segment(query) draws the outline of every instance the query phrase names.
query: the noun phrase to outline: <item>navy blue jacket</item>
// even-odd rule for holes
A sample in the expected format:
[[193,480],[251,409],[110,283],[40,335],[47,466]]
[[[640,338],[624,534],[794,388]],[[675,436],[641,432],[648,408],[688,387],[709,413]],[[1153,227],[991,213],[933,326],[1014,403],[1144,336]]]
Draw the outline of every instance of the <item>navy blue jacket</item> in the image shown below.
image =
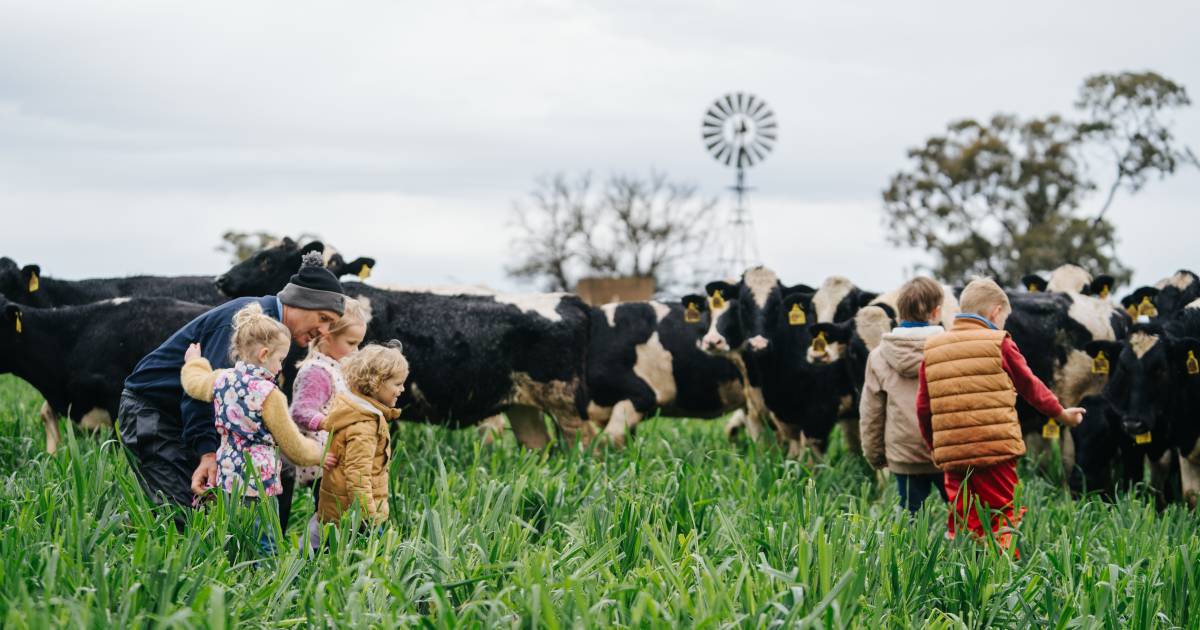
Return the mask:
[[199,455],[217,451],[220,436],[216,433],[213,405],[193,399],[184,393],[181,383],[181,372],[184,362],[184,354],[191,343],[200,343],[203,355],[214,369],[228,368],[234,365],[231,355],[232,323],[235,314],[246,305],[258,301],[266,315],[281,321],[282,307],[276,296],[268,296],[259,298],[249,297],[235,299],[214,308],[192,320],[139,362],[123,386],[164,411],[178,410],[182,421],[182,439]]

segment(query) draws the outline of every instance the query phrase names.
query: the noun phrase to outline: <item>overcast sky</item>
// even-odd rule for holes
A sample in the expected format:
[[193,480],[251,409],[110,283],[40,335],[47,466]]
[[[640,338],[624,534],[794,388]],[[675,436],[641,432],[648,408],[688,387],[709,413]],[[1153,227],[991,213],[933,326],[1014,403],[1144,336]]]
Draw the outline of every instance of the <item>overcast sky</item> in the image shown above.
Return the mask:
[[[752,92],[768,100],[781,124],[776,152],[749,173],[760,252],[788,283],[817,283],[829,273],[843,273],[869,289],[890,289],[923,254],[888,247],[881,222],[879,191],[904,163],[904,152],[956,118],[1005,111],[1025,115],[1068,113],[1082,78],[1095,72],[1152,69],[1184,84],[1200,100],[1200,2],[789,2],[617,1],[593,2],[76,2],[0,0],[0,254],[41,265],[46,275],[75,278],[144,273],[220,273],[228,260],[214,249],[224,229],[319,233],[349,256],[377,257],[376,280],[415,284],[462,282],[523,289],[505,278],[511,204],[529,191],[536,176],[556,171],[641,172],[656,168],[698,184],[707,194],[724,194],[733,174],[706,155],[699,139],[699,119],[712,99],[734,89]],[[1120,229],[1119,255],[1136,270],[1135,283],[1149,283],[1183,266],[1200,267],[1200,173],[1193,169],[1118,200],[1110,215]],[[1200,106],[1176,115],[1178,137],[1200,151]]]

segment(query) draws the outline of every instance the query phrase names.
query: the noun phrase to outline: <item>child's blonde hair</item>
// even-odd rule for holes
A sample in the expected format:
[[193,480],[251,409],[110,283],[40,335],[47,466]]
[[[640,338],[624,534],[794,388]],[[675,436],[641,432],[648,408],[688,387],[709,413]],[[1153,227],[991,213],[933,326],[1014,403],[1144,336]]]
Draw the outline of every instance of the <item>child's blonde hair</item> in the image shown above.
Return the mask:
[[385,345],[371,344],[341,360],[341,368],[349,387],[357,393],[368,396],[375,395],[384,381],[397,376],[407,376],[409,371],[408,363],[402,352],[400,342],[394,340]]
[[963,290],[959,299],[961,313],[973,314],[986,317],[994,307],[998,305],[1002,306],[1004,315],[1011,313],[1012,308],[1008,297],[1004,290],[994,281],[988,278],[977,278],[969,283]]
[[330,328],[328,334],[313,340],[309,346],[309,358],[315,349],[319,351],[319,345],[322,340],[334,337],[352,326],[357,324],[368,325],[372,317],[372,312],[368,301],[363,299],[346,297],[344,304],[344,313]]
[[233,317],[233,333],[231,343],[231,354],[234,360],[248,361],[255,358],[256,351],[263,347],[271,348],[289,343],[291,338],[289,330],[279,321],[265,314],[260,304],[256,302],[241,308]]
[[923,276],[919,276],[910,280],[901,287],[897,299],[897,308],[900,319],[905,321],[920,322],[928,322],[932,317],[933,312],[942,305],[944,298],[944,292],[942,286],[933,279]]

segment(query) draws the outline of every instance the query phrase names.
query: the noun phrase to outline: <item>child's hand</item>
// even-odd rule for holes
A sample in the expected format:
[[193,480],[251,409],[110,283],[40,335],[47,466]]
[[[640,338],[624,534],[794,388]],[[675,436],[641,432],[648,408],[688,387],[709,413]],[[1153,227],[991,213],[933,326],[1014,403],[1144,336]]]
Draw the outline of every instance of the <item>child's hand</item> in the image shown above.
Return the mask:
[[1065,426],[1070,427],[1079,426],[1083,421],[1086,410],[1078,407],[1064,409],[1061,415],[1056,420]]
[[189,362],[202,356],[201,346],[197,343],[190,344],[184,356],[185,362]]
[[334,468],[337,466],[338,460],[337,456],[331,452],[326,455],[324,463],[324,469],[329,470]]

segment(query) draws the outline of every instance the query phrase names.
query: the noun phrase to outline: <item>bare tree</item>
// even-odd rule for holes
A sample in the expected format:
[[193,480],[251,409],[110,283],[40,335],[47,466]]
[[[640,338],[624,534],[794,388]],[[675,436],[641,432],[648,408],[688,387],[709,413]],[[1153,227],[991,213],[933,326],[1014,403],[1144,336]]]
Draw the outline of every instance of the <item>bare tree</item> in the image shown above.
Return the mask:
[[518,234],[512,242],[518,261],[507,269],[509,276],[529,281],[541,281],[548,290],[570,290],[583,275],[653,277],[660,292],[667,292],[692,278],[684,278],[687,268],[694,268],[711,236],[716,199],[700,199],[696,185],[671,181],[666,174],[652,171],[645,177],[614,173],[600,187],[594,187],[590,175],[585,174],[572,179],[563,174],[540,178],[527,203],[514,205],[514,216]]

